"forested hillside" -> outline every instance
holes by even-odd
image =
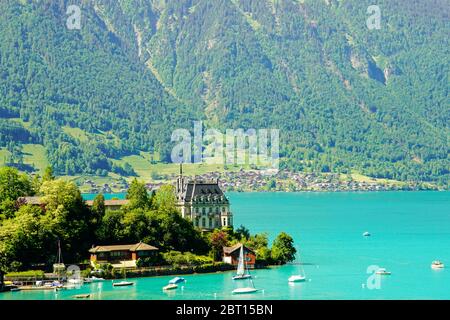
[[[401,180],[430,181],[448,186],[450,109],[448,97],[449,49],[449,4],[447,0],[376,0],[381,12],[381,30],[369,30],[366,25],[368,7],[374,1],[358,0],[102,0],[68,1],[59,0],[23,1],[3,0],[0,5],[0,147],[8,150],[9,160],[25,170],[33,170],[33,166],[21,164],[22,144],[44,145],[49,162],[59,174],[105,174],[113,170],[123,175],[133,175],[133,167],[114,168],[114,159],[143,151],[158,155],[155,161],[170,161],[171,133],[176,128],[193,128],[193,120],[203,120],[206,126],[218,128],[280,128],[281,166],[297,171],[334,172],[356,172],[375,177]],[[81,30],[68,30],[66,8],[71,4],[80,5],[82,15]]]

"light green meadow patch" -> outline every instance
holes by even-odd
[[[23,147],[23,155],[24,163],[27,164],[32,165],[37,171],[41,171],[42,172],[49,164],[47,157],[45,148],[43,145],[33,144],[24,144]]]
[[[0,166],[4,166],[8,161],[9,158],[11,154],[6,148],[0,148]]]
[[[67,126],[62,127],[62,128],[65,133],[78,140],[78,141],[85,142],[89,141],[89,137],[87,133],[83,130],[79,128],[74,128]]]

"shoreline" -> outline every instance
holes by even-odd
[[[440,192],[449,192],[450,189],[403,189],[397,190],[391,189],[389,190],[312,190],[290,191],[259,191],[255,190],[235,191],[233,190],[224,192],[227,193],[237,193],[241,194],[245,193],[258,194],[274,193],[281,194],[305,194],[310,193],[314,194],[337,193],[352,193],[350,194],[359,193],[380,193],[387,192],[385,193],[402,192],[408,193],[417,192],[425,193]],[[95,198],[91,197],[101,193],[109,199],[109,197],[114,198],[120,199],[125,198],[126,192],[112,192],[104,193],[100,192],[96,193],[92,192],[81,192],[82,196],[91,196],[83,200],[92,200]]]
[[[126,276],[127,279],[155,278],[157,278],[172,276],[204,275],[231,273],[235,271],[236,267],[232,265],[221,265],[219,266],[215,266],[216,269],[214,270],[209,269],[204,271],[200,270],[195,271],[195,267],[189,267],[173,269],[167,269],[168,273],[162,272],[152,272],[152,270],[131,270],[127,271]],[[50,287],[46,288],[42,287],[35,287],[28,285],[21,288],[15,284],[15,287],[19,287],[21,291],[26,291],[53,290],[56,288]],[[256,266],[252,270],[267,270],[276,267],[281,267],[284,265],[269,265],[267,266]],[[112,282],[124,279],[119,276],[117,277],[105,277],[103,281],[110,281]],[[44,278],[42,279],[36,279],[36,281],[49,281],[53,280]],[[12,290],[3,290],[5,291],[0,291],[0,293],[5,292],[9,292]],[[12,279],[8,279],[4,281],[15,281]]]

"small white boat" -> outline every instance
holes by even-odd
[[[70,279],[66,282],[69,284],[74,285],[82,285],[84,282],[84,280],[80,278],[75,278],[74,279]]]
[[[133,284],[135,283],[126,281],[123,281],[119,282],[113,283],[114,288],[115,287],[130,286],[135,285]]]
[[[385,268],[381,268],[377,270],[376,273],[378,275],[391,275],[391,272],[386,270]]]
[[[244,288],[238,288],[232,291],[233,294],[248,294],[255,293],[259,290],[258,289],[251,287],[246,287]]]
[[[167,286],[163,287],[163,291],[165,291],[174,290],[178,288],[178,285],[174,284],[168,284]]]
[[[302,282],[306,281],[306,277],[301,275],[295,275],[291,276],[288,280],[288,282]]]
[[[366,232],[363,233],[364,238],[365,237],[368,237],[372,235],[370,233],[366,231]]]
[[[44,287],[58,288],[62,288],[63,286],[63,284],[58,281],[54,281],[52,282],[48,282],[43,284]]]
[[[184,278],[180,277],[176,277],[172,279],[169,282],[169,284],[176,284],[181,283],[187,281]]]
[[[249,274],[245,274],[241,275],[236,275],[231,278],[234,280],[243,280],[252,278],[253,277]]]
[[[435,261],[433,261],[431,265],[431,268],[436,269],[443,269],[445,267],[443,263],[441,261],[437,260]]]
[[[106,280],[104,278],[100,278],[93,276],[90,278],[92,281],[93,282],[101,282]]]
[[[73,298],[78,299],[85,299],[90,298],[91,295],[89,294],[81,294],[73,296]]]

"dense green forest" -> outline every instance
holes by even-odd
[[[377,0],[381,13],[381,30],[369,30],[366,25],[370,0],[207,0],[167,1],[155,0],[23,1],[4,0],[0,4],[0,146],[10,154],[9,164],[31,172],[32,166],[23,164],[21,146],[30,143],[43,145],[50,163],[58,174],[105,174],[112,171],[129,176],[135,175],[132,167],[114,167],[113,159],[143,151],[159,154],[158,161],[170,161],[171,133],[176,128],[193,128],[193,120],[203,120],[206,128],[280,128],[281,166],[290,170],[346,173],[353,170],[372,177],[416,181],[429,181],[449,187],[449,128],[450,110],[448,102],[449,44],[449,14],[447,0]],[[68,30],[66,9],[71,3],[81,6],[81,30]],[[77,130],[88,135],[89,140],[78,137],[69,130]]]

